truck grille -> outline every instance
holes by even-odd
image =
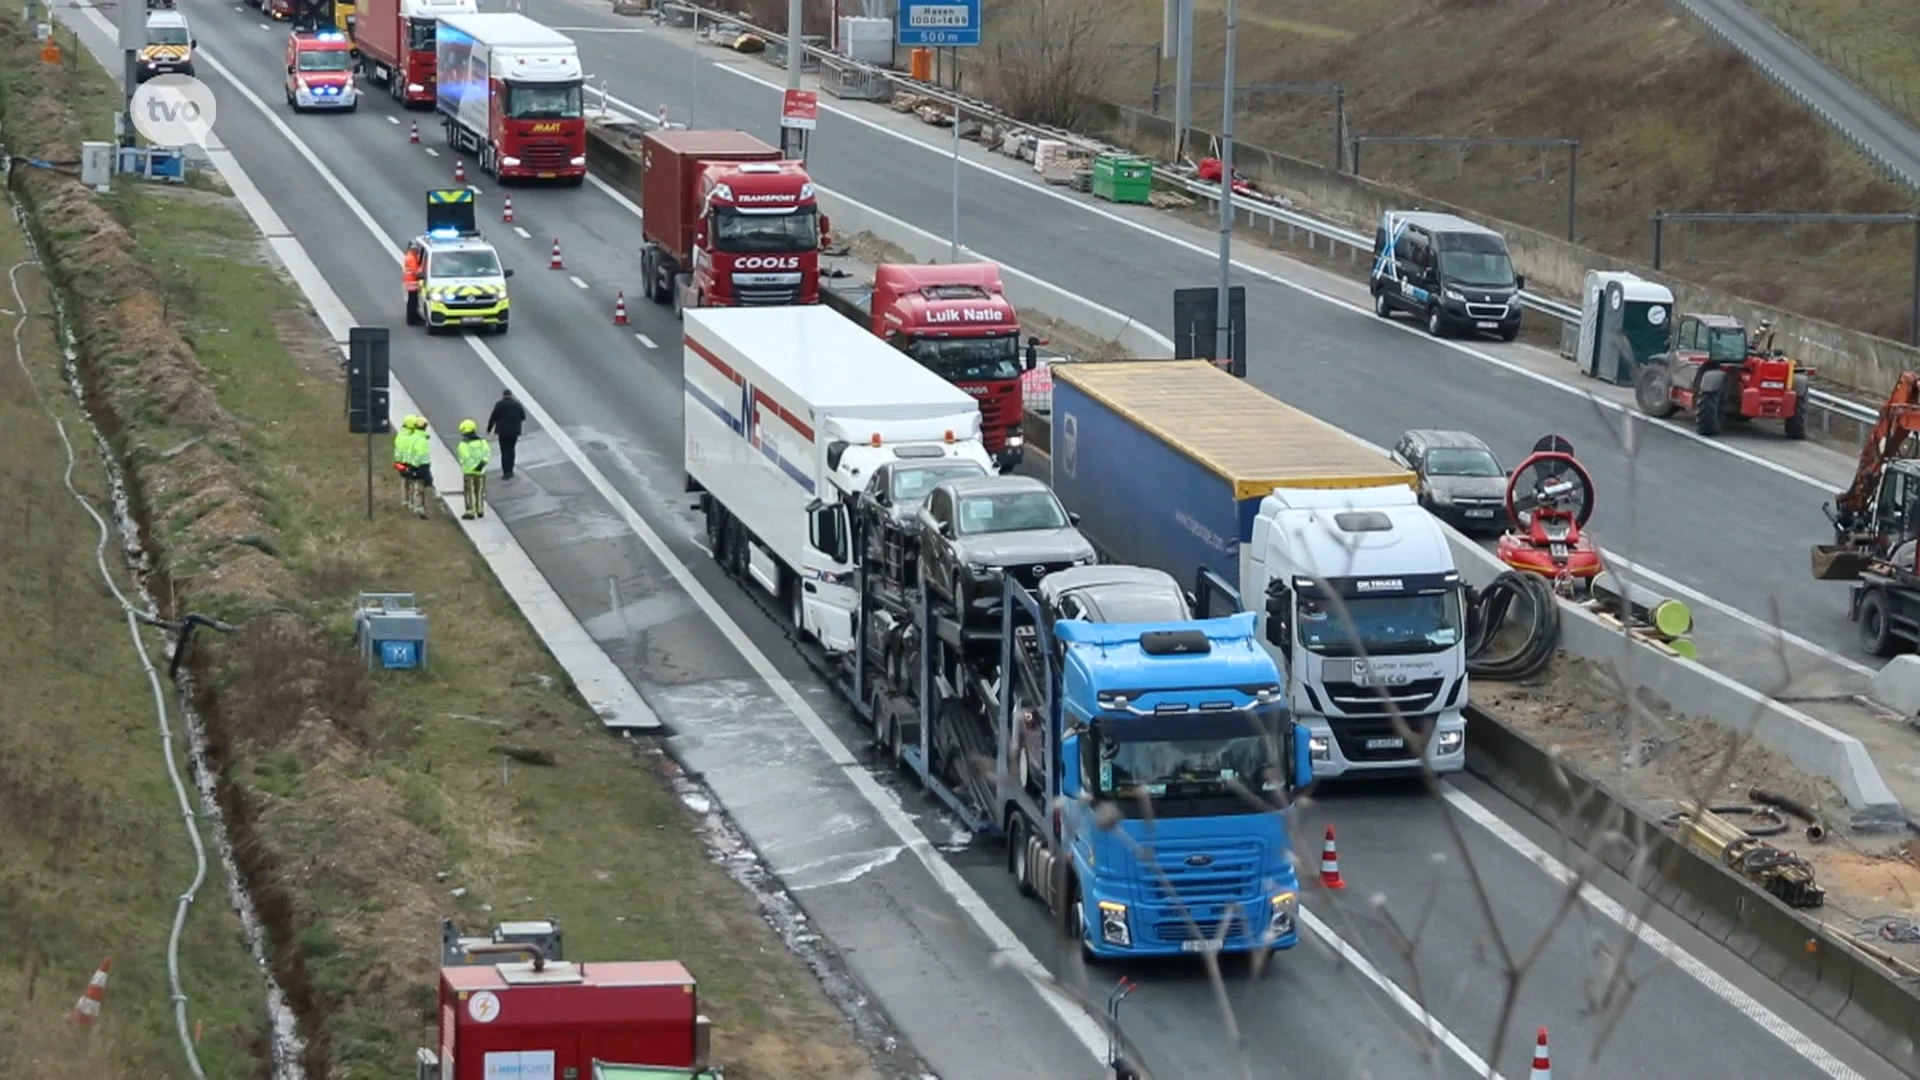
[[[799,285],[749,286],[735,284],[735,295],[740,306],[784,306],[798,303]]]
[[[1157,901],[1190,905],[1218,905],[1237,901],[1248,902],[1256,898],[1263,845],[1255,841],[1157,841],[1139,854]],[[1193,866],[1188,860],[1196,858],[1212,860],[1204,866]]]
[[[1244,909],[1229,916],[1184,918],[1180,917],[1158,920],[1154,927],[1154,936],[1157,941],[1170,944],[1188,941],[1212,940],[1237,941],[1250,937],[1252,933]]]
[[[1432,716],[1405,716],[1405,725],[1417,738],[1417,744],[1369,748],[1369,740],[1400,739],[1401,735],[1390,720],[1352,721],[1332,720],[1331,726],[1344,758],[1351,762],[1368,762],[1414,760],[1432,731],[1435,722]]]
[[[538,170],[557,170],[567,168],[573,155],[571,146],[565,142],[550,140],[533,140],[525,144],[520,155],[523,167]]]
[[[1429,710],[1445,685],[1444,677],[1411,681],[1397,686],[1371,686],[1348,682],[1328,682],[1323,685],[1331,705],[1345,716],[1389,716],[1395,708],[1402,716],[1409,717]]]
[[[1508,316],[1509,306],[1504,303],[1496,304],[1468,303],[1465,308],[1469,317],[1478,320],[1503,320]]]
[[[1071,567],[1073,563],[1068,561],[1043,564],[1027,564],[1002,568],[1002,572],[1010,575],[1020,582],[1022,586],[1030,590],[1038,587],[1039,581],[1048,574]]]
[[[1009,396],[991,391],[977,399],[982,414],[983,426],[990,431],[1006,427],[1011,421]]]

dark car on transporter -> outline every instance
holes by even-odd
[[[1484,534],[1503,532],[1508,524],[1505,509],[1508,477],[1502,465],[1483,441],[1470,433],[1450,430],[1417,429],[1406,432],[1394,446],[1391,455],[1396,462],[1416,474],[1419,503],[1431,513],[1467,533]]]
[[[1009,575],[1031,590],[1052,572],[1097,563],[1095,549],[1075,527],[1079,516],[1067,512],[1046,484],[1029,476],[1006,475],[944,481],[933,488],[919,508],[922,586],[966,615],[993,608],[1001,593],[1003,577]]]

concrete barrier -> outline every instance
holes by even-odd
[[[1468,769],[1546,821],[1555,823],[1564,835],[1686,922],[1728,948],[1800,1000],[1885,1057],[1905,1075],[1920,1077],[1920,994],[1852,945],[1845,934],[1798,913],[1726,868],[1677,842],[1667,831],[1595,779],[1587,777],[1517,731],[1476,710],[1469,709]]]
[[[1872,700],[1910,719],[1920,713],[1920,656],[1908,654],[1893,658],[1871,680],[1869,695]]]
[[[1678,713],[1707,718],[1735,731],[1750,732],[1759,744],[1780,753],[1805,773],[1829,779],[1846,799],[1855,829],[1905,828],[1906,816],[1858,739],[1696,663],[1670,657],[1611,628],[1583,609],[1562,605],[1562,647],[1571,655],[1608,665],[1631,687],[1646,689]],[[1003,281],[1013,303],[1117,342],[1130,355],[1142,358],[1173,356],[1172,342],[1147,324],[1002,264]],[[949,240],[821,188],[818,197],[836,232],[867,231],[899,247],[917,259],[936,262],[951,253]],[[595,123],[588,128],[589,165],[602,180],[638,199],[640,175],[637,153],[631,148],[642,129],[631,122]],[[1469,538],[1449,530],[1457,564],[1467,582],[1482,587],[1507,568]],[[1028,444],[1045,453],[1051,446],[1044,417],[1029,412]]]

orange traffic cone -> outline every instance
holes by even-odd
[[[1530,1073],[1529,1080],[1551,1080],[1551,1069],[1549,1055],[1547,1027],[1541,1026],[1538,1030],[1536,1048]]]
[[[92,1026],[99,1017],[111,966],[111,957],[107,956],[100,964],[69,1016],[69,1021],[85,1026]]]
[[[1328,825],[1326,830],[1320,872],[1320,884],[1326,889],[1341,889],[1345,887],[1339,868],[1336,848],[1335,829],[1333,825]]]
[[[419,129],[416,121],[410,126],[409,141],[412,144],[418,144],[420,141]]]
[[[456,184],[460,184],[465,183],[466,178],[463,161],[457,159],[453,179]]]
[[[562,258],[560,243],[557,238],[553,242],[549,268],[555,270],[564,269]]]
[[[514,214],[511,196],[506,196],[503,205],[503,216],[502,220],[509,223],[514,221]]]
[[[614,325],[622,326],[629,325],[628,313],[624,300],[624,291],[617,292],[614,314]]]

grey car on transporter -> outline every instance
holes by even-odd
[[[1466,431],[1418,429],[1406,432],[1394,446],[1391,455],[1396,462],[1416,474],[1419,503],[1431,513],[1465,532],[1482,534],[1503,532],[1507,526],[1506,501],[1508,476],[1496,457],[1483,441]]]
[[[1075,527],[1079,515],[1068,513],[1045,483],[1031,477],[1005,475],[943,481],[935,486],[918,509],[921,539],[920,570],[923,587],[964,613],[994,606],[1000,595],[1003,576],[1012,576],[1028,589],[1036,589],[1043,578],[1056,571],[1097,563],[1095,549]]]

